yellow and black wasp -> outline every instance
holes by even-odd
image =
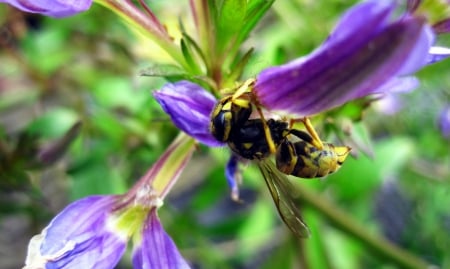
[[[350,147],[342,146],[335,146],[330,143],[323,143],[307,117],[302,120],[307,132],[290,127],[288,122],[281,120],[265,119],[258,101],[252,90],[255,80],[250,79],[237,88],[234,94],[221,98],[212,112],[210,127],[211,132],[216,139],[226,143],[235,154],[245,159],[255,160],[259,167],[271,194],[280,216],[293,233],[300,237],[305,237],[309,236],[309,231],[302,219],[300,213],[295,204],[292,192],[293,188],[285,175],[291,175],[303,178],[323,177],[337,170],[345,160],[350,151]],[[267,158],[275,153],[276,168]],[[250,118],[254,107],[258,112],[259,118]]]

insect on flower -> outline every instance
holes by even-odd
[[[306,128],[307,132],[289,127],[289,123],[283,120],[265,119],[260,105],[253,91],[254,79],[250,79],[237,88],[234,94],[222,98],[216,105],[211,115],[210,130],[214,137],[221,142],[226,142],[233,152],[244,159],[255,160],[265,180],[281,218],[296,236],[306,237],[310,234],[307,226],[303,221],[294,201],[291,184],[285,175],[292,175],[297,177],[306,178],[322,177],[334,172],[343,164],[350,150],[347,146],[335,146],[330,143],[322,142],[308,118],[301,119]],[[260,118],[250,119],[253,109],[257,110]],[[268,157],[275,154],[276,168]]]

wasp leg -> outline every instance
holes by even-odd
[[[312,137],[306,132],[300,130],[294,129],[290,129],[289,132],[289,134],[291,134],[310,144],[314,145],[314,141]]]
[[[301,121],[305,127],[311,138],[311,141],[307,141],[309,140],[304,138],[304,134],[300,135],[297,135],[296,132],[292,132],[292,131],[296,130],[294,129],[291,130],[291,134],[292,133],[300,138],[304,139],[305,141],[311,144],[317,148],[317,149],[321,150],[323,149],[323,145],[322,141],[318,135],[308,117],[303,117],[305,118],[291,120],[291,125],[295,122],[297,121]]]
[[[260,107],[258,105],[256,108],[261,118],[263,126],[264,132],[266,138],[270,153],[273,154],[276,152],[276,147],[271,134],[270,128],[269,128],[265,119],[262,111]]]
[[[310,118],[305,117],[302,121],[305,127],[313,139],[313,140],[312,144],[318,148],[320,150],[324,149],[323,148],[323,144],[320,138],[314,128],[309,119]]]

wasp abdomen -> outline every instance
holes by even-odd
[[[276,164],[278,169],[284,173],[287,174],[303,178],[308,178],[323,177],[337,170],[340,166],[339,162],[340,158],[336,153],[333,145],[325,142],[321,151],[312,145],[304,141],[292,142],[286,139],[278,148],[276,156]],[[349,150],[347,149],[345,156],[347,155]]]

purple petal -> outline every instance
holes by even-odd
[[[409,29],[405,29],[404,36],[405,40],[402,40],[403,44],[399,44],[395,51],[399,54],[395,60],[399,62],[403,62],[400,69],[394,76],[403,76],[412,74],[422,68],[427,64],[430,49],[435,41],[435,36],[429,25],[426,25],[422,19],[412,18],[407,18],[402,21],[406,24],[410,24]],[[405,49],[405,53],[401,53],[400,49]],[[404,43],[410,42],[409,46]],[[408,38],[412,38],[409,41]]]
[[[32,266],[41,266],[45,268],[112,268],[117,264],[125,250],[127,238],[116,233],[109,229],[107,225],[107,219],[116,201],[116,196],[90,196],[72,203],[56,216],[40,235],[35,238],[30,242],[29,251],[26,264],[31,268],[36,268]]]
[[[210,121],[210,115],[216,103],[214,96],[202,88],[198,85],[188,81],[181,81],[179,82],[166,84],[160,91],[154,91],[154,96],[164,110],[171,118],[173,122],[178,128],[196,139],[200,142],[212,147],[223,146],[223,144],[216,140],[211,134],[209,129]]]
[[[400,111],[403,107],[403,104],[398,95],[394,94],[390,94],[375,102],[374,105],[375,109],[380,112],[387,115],[393,115]]]
[[[190,268],[189,266],[179,252],[175,244],[168,234],[164,230],[159,220],[155,210],[151,210],[144,225],[142,233],[142,240],[141,244],[135,246],[132,259],[133,267],[137,269],[151,269],[156,268],[177,269]]]
[[[302,58],[281,66],[266,69],[259,74],[255,87],[256,92],[261,103],[269,109],[302,115],[312,115],[332,108],[354,99],[380,92],[380,87],[398,75],[404,75],[414,71],[425,65],[428,55],[428,51],[434,37],[431,30],[421,18],[406,17],[399,21],[386,25],[386,19],[391,11],[391,7],[384,1],[370,1],[357,6],[346,15],[335,31],[323,45],[308,57]],[[355,25],[350,24],[354,17]]]
[[[399,93],[405,93],[413,90],[418,87],[419,83],[418,79],[414,77],[404,77],[400,78],[394,78],[388,81],[378,88],[377,92],[382,93],[382,98],[375,103],[375,108],[382,113],[389,115],[393,115],[402,109],[402,103],[399,97]]]
[[[447,138],[450,138],[450,105],[443,109],[443,110],[440,115],[439,123],[439,127],[443,136]]]
[[[228,184],[231,190],[231,198],[236,201],[240,200],[239,199],[239,189],[238,185],[240,180],[240,174],[238,168],[238,158],[236,155],[232,154],[226,166],[225,170],[225,174],[227,181]]]
[[[389,17],[395,6],[393,2],[389,0],[374,0],[370,1],[366,1],[356,5],[345,13],[340,19],[333,32],[328,38],[325,43],[328,45],[339,42],[346,41],[351,38],[352,42],[350,42],[346,45],[357,47],[362,42],[366,42],[367,37],[377,33],[387,25],[389,21]],[[363,34],[354,34],[356,33],[365,33]],[[319,50],[324,49],[322,46]]]
[[[0,4],[2,2],[7,3],[23,11],[33,13],[37,13],[48,16],[55,17],[64,17],[74,15],[89,9],[92,3],[92,0],[35,0],[31,1],[23,0],[0,0]]]
[[[450,49],[448,48],[442,47],[438,47],[434,46],[436,47],[431,47],[429,51],[429,55],[427,61],[428,64],[432,64],[443,60],[448,58],[450,55]]]
[[[409,77],[393,78],[389,80],[383,84],[374,91],[375,92],[383,94],[384,93],[391,94],[400,93],[404,93],[409,92],[413,90],[419,86],[419,80],[415,77],[410,77],[412,76]]]

